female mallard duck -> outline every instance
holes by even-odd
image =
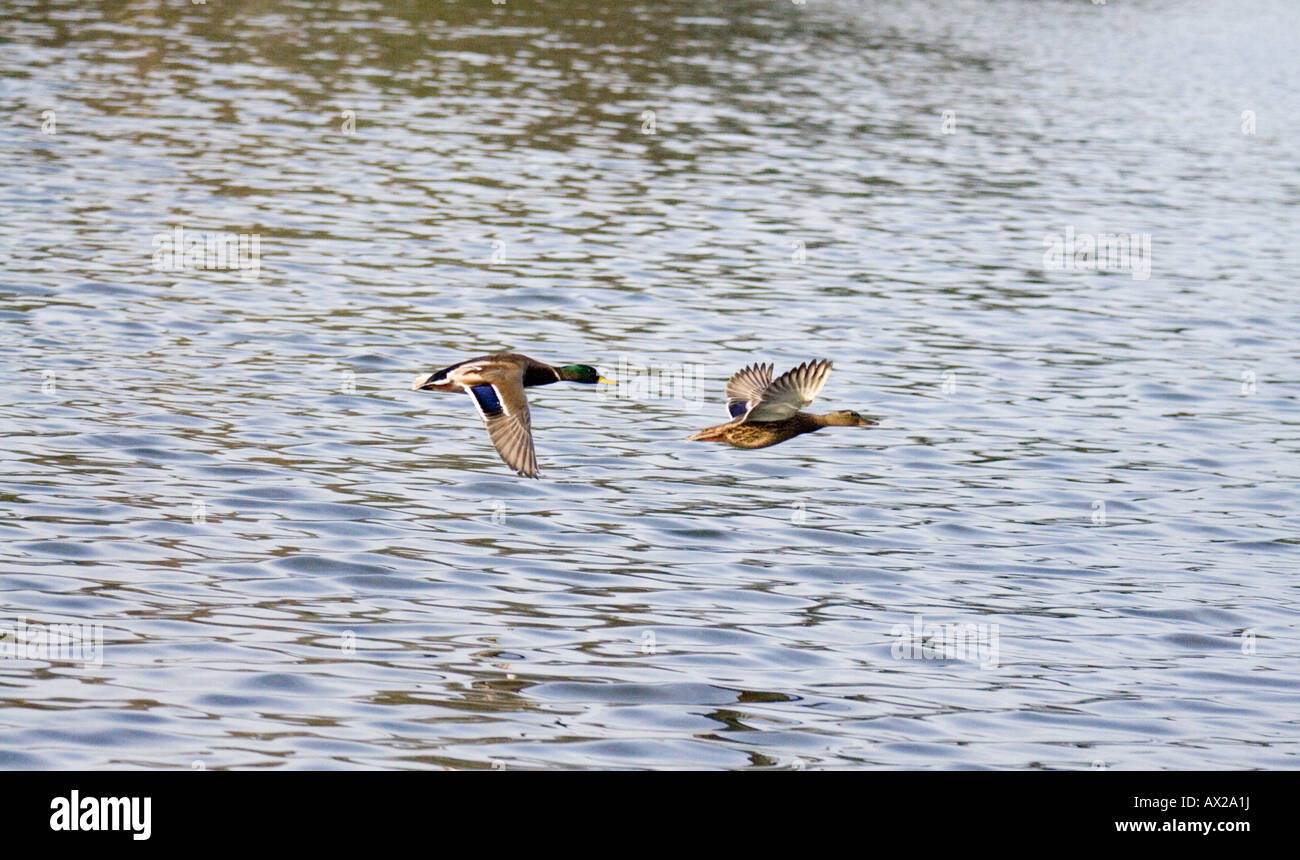
[[[538,477],[538,472],[531,432],[530,415],[524,388],[566,381],[590,384],[600,383],[613,384],[601,377],[594,367],[586,365],[551,366],[520,354],[503,352],[462,361],[433,373],[418,375],[410,387],[414,390],[463,391],[470,395],[485,424],[492,442],[503,461],[523,477]]]
[[[802,364],[773,381],[771,365],[751,365],[733,375],[726,385],[729,412],[734,420],[705,429],[686,438],[691,441],[711,441],[724,442],[738,448],[753,449],[775,445],[802,434],[816,431],[828,426],[872,426],[879,422],[846,409],[821,415],[799,411],[814,399],[824,386],[832,366],[832,361],[820,360]]]

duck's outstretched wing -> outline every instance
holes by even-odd
[[[531,430],[530,413],[521,380],[512,379],[463,387],[470,395],[484,422],[493,445],[504,462],[519,474],[528,477],[538,477],[538,472]]]
[[[738,418],[748,412],[761,401],[764,392],[772,382],[773,365],[753,364],[735,373],[728,381],[725,388],[728,411],[732,418]]]
[[[744,423],[759,421],[779,421],[790,417],[812,401],[824,386],[833,365],[828,359],[806,362],[780,376],[763,390],[757,403],[752,406],[744,416]]]

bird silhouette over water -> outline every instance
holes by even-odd
[[[705,429],[686,438],[690,441],[706,441],[723,442],[737,448],[750,449],[764,448],[830,426],[874,426],[878,421],[847,410],[818,414],[799,411],[813,400],[825,385],[832,366],[832,361],[818,360],[804,363],[773,380],[773,365],[752,364],[733,375],[726,385],[727,406],[733,420]]]
[[[532,436],[530,412],[524,389],[564,381],[588,384],[613,384],[600,375],[594,366],[580,364],[555,367],[517,353],[502,352],[466,360],[416,378],[411,385],[412,390],[463,391],[469,394],[486,427],[493,445],[503,461],[521,476],[537,478],[539,474]]]

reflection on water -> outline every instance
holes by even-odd
[[[587,4],[212,2],[8,2],[0,35],[0,204],[0,426],[0,625],[103,624],[103,662],[0,658],[0,765],[8,767],[352,767],[1297,767],[1297,502],[1297,253],[1290,226],[1299,194],[1295,17],[1288,3],[778,2]],[[538,389],[530,399],[543,481],[517,480],[500,464],[468,402],[406,390],[413,373],[499,348],[701,382],[705,402],[667,387]],[[745,362],[835,359],[821,405],[883,416],[881,427],[820,433],[755,453],[683,442],[686,433],[723,419],[722,382]],[[1076,254],[1071,267],[1044,254],[1068,234],[1149,236],[1150,278]],[[176,234],[258,239],[256,267],[154,258]],[[928,631],[983,629],[979,654],[946,650]],[[899,637],[916,624],[930,644],[914,653]]]

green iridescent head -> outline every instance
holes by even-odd
[[[589,384],[613,384],[599,374],[596,368],[589,365],[569,365],[556,368],[560,380]]]

